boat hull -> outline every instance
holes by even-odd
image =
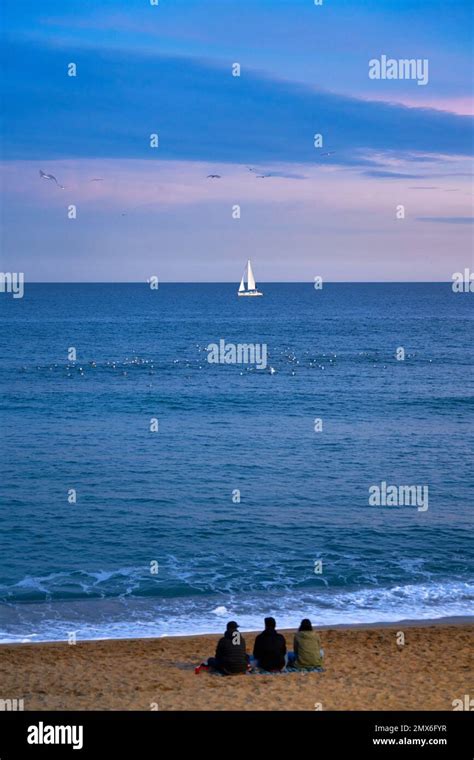
[[[238,291],[238,293],[237,293],[239,297],[241,296],[250,297],[263,296],[263,293],[257,290],[253,291],[241,291],[243,292]]]

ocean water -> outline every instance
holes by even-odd
[[[27,284],[23,300],[1,295],[1,348],[0,387],[2,400],[0,546],[0,641],[64,640],[74,631],[78,639],[168,635],[222,630],[226,619],[236,619],[244,630],[260,627],[263,615],[274,614],[280,627],[296,625],[304,615],[318,625],[422,619],[472,614],[474,593],[472,528],[474,497],[472,470],[474,375],[472,294],[454,294],[449,284],[327,284],[318,292],[309,284],[263,284],[264,298],[238,299],[234,284],[162,284],[156,292],[141,284]],[[267,344],[268,366],[208,363],[206,346],[220,341]],[[429,487],[429,509],[420,512],[415,505],[370,506],[369,487],[381,483]],[[67,361],[70,346],[77,350],[77,362]],[[405,361],[394,358],[398,346],[405,348]],[[77,503],[68,503],[69,489],[76,489]],[[159,432],[150,432],[150,419],[158,419]],[[322,419],[322,432],[314,431],[315,418]],[[322,573],[315,573],[316,561],[322,560]]]

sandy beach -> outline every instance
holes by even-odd
[[[219,635],[79,642],[74,645],[58,643],[0,645],[0,670],[1,698],[23,698],[25,710],[306,710],[322,710],[453,710],[452,701],[473,692],[472,648],[474,624],[464,623],[409,624],[323,629],[319,631],[325,654],[325,672],[221,677],[202,672],[196,676],[193,668],[213,652]],[[253,646],[255,633],[244,633],[248,652]],[[399,630],[405,633],[405,645],[396,643]],[[282,631],[292,647],[293,631]]]

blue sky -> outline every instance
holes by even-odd
[[[472,265],[472,42],[471,4],[463,0],[325,1],[318,7],[310,0],[218,0],[161,0],[155,8],[148,0],[22,3],[5,1],[6,31],[2,48],[5,114],[3,129],[2,270],[23,272],[30,281],[141,281],[156,273],[162,281],[238,280],[250,246],[258,280],[312,280],[317,273],[330,280],[448,280],[453,272]],[[381,57],[428,59],[430,79],[425,87],[412,80],[373,80],[368,77],[368,60]],[[56,176],[63,189],[39,177],[39,169]],[[313,134],[323,133],[323,149],[314,148]],[[159,148],[150,149],[149,134],[159,134]],[[66,218],[69,204],[77,207],[77,219]],[[67,65],[77,65],[77,77],[67,77]],[[232,63],[240,63],[241,77],[232,77]],[[240,205],[241,219],[232,219],[232,207]],[[405,219],[395,217],[400,203],[405,209]],[[209,173],[221,174],[221,180],[206,179]]]

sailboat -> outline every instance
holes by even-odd
[[[253,273],[250,260],[247,261],[246,269],[243,274],[238,291],[238,296],[263,296],[263,293],[259,291],[256,287],[255,279]],[[247,281],[247,289],[245,286],[245,281]]]

